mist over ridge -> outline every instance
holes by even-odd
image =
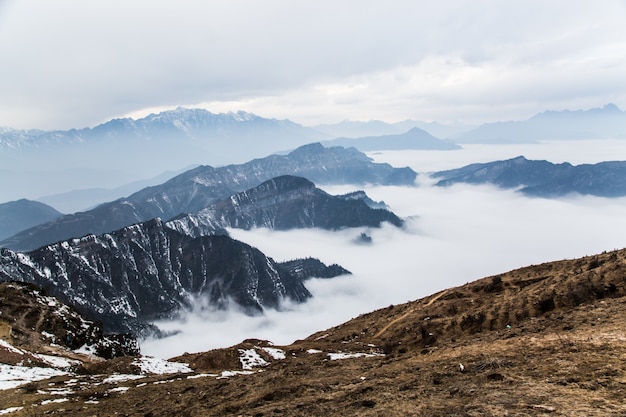
[[[572,258],[624,247],[623,231],[626,227],[626,219],[623,214],[626,198],[613,199],[575,196],[558,199],[527,198],[511,190],[502,190],[492,186],[455,185],[447,188],[434,187],[426,175],[419,175],[418,187],[361,186],[373,200],[385,200],[393,212],[407,221],[403,230],[386,226],[379,229],[352,229],[335,232],[315,230],[279,231],[260,229],[246,231],[235,229],[228,230],[234,238],[257,247],[269,256],[279,261],[312,255],[327,263],[338,263],[353,272],[352,276],[329,280],[310,280],[305,284],[314,297],[300,306],[286,305],[281,312],[267,310],[264,316],[251,318],[234,312],[212,313],[208,311],[191,313],[181,322],[158,323],[164,329],[181,330],[180,334],[169,340],[147,341],[142,345],[145,353],[166,356],[179,353],[181,345],[188,351],[200,351],[236,343],[250,337],[268,339],[276,343],[288,343],[377,308],[416,299],[446,288],[520,267],[555,260]],[[467,149],[442,153],[435,151],[382,151],[368,154],[378,162],[388,162],[394,165],[407,165],[420,172],[456,167],[478,160],[492,160],[525,153],[528,157],[558,161],[569,158],[578,163],[593,162],[626,154],[626,143],[618,141],[580,141],[576,145],[559,143],[496,146],[470,145]],[[321,187],[332,195],[355,190],[352,185]],[[356,245],[353,241],[362,230],[372,237],[372,245]],[[197,334],[205,334],[207,338],[199,339]]]

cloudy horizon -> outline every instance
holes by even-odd
[[[329,1],[296,3],[279,0],[257,2],[245,0],[172,2],[68,1],[47,2],[0,0],[0,54],[4,57],[0,82],[0,126],[18,128],[62,129],[91,127],[116,117],[143,115],[179,106],[204,108],[215,113],[243,110],[268,118],[289,119],[304,125],[375,119],[393,122],[408,119],[425,121],[477,123],[526,119],[544,110],[589,109],[612,103],[626,109],[626,61],[622,52],[626,49],[626,2],[619,0],[592,3],[583,1],[515,2],[455,0],[444,4],[398,0],[384,2]]]

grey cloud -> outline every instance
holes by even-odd
[[[530,2],[456,1],[443,4],[403,1],[382,2],[329,2],[296,3],[284,1],[148,2],[37,2],[13,1],[1,9],[0,52],[3,57],[3,76],[0,81],[0,124],[18,127],[66,128],[93,125],[110,118],[149,107],[229,102],[236,106],[257,99],[264,102],[273,97],[282,103],[270,116],[283,118],[304,113],[293,108],[301,101],[312,103],[305,110],[313,113],[324,106],[308,90],[330,83],[345,84],[355,77],[368,79],[406,67],[424,70],[418,66],[424,59],[449,58],[469,67],[495,67],[501,74],[488,74],[484,89],[471,94],[459,105],[446,96],[468,89],[472,83],[459,85],[459,90],[444,94],[440,101],[408,99],[397,92],[403,90],[401,80],[390,92],[382,84],[369,99],[376,103],[387,103],[404,117],[409,114],[449,120],[463,116],[462,108],[470,102],[478,103],[477,116],[487,117],[490,103],[483,100],[502,88],[496,81],[500,76],[509,83],[535,86],[515,70],[519,65],[540,69],[528,72],[531,80],[541,79],[544,66],[558,72],[549,62],[569,62],[568,72],[583,75],[563,84],[554,76],[554,82],[568,88],[588,81],[587,73],[616,82],[624,63],[613,62],[617,70],[606,73],[600,69],[615,54],[603,47],[610,43],[623,50],[625,10],[618,1],[591,4],[587,2]],[[348,103],[328,110],[340,118],[377,117],[365,101]],[[584,92],[585,107],[600,106],[608,100],[606,91]],[[530,106],[536,113],[559,102],[540,96]],[[610,97],[619,104],[626,104],[623,86]],[[505,102],[533,101],[512,93]],[[429,86],[434,92],[447,90],[444,84]],[[428,111],[434,105],[443,109],[437,114]],[[599,66],[584,60],[598,58]],[[451,77],[456,77],[457,68],[451,67]],[[572,99],[574,92],[563,96],[563,100]],[[267,116],[262,107],[252,109]],[[322,112],[317,118],[330,117]]]

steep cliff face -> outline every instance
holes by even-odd
[[[182,213],[194,213],[217,201],[255,186],[272,178],[283,175],[298,175],[320,184],[356,184],[413,185],[417,174],[409,168],[395,168],[388,164],[378,163],[355,149],[345,149],[340,147],[326,148],[319,144],[303,146],[286,155],[273,155],[238,165],[230,165],[222,167],[201,166],[177,176],[161,185],[146,188],[128,197],[101,205],[92,210],[64,216],[52,222],[26,230],[0,242],[0,246],[22,251],[31,250],[60,240],[92,234],[108,233],[126,226],[157,217],[169,219]]]
[[[366,203],[367,195],[357,193],[347,196],[333,196],[315,187],[313,183],[304,178],[292,176],[280,176],[267,181],[255,187],[215,203],[195,214],[182,216],[167,223],[167,226],[193,236],[212,234],[226,227],[248,229],[263,227],[278,230],[285,230],[297,228],[318,228],[333,230],[349,227],[379,227],[383,221],[400,227],[404,222],[389,210],[372,208]]]
[[[220,309],[233,302],[252,312],[261,310],[265,307],[278,307],[282,299],[287,298],[300,303],[311,296],[302,282],[304,277],[292,274],[257,249],[223,235],[204,236],[193,238],[166,227],[161,220],[156,219],[100,236],[91,235],[50,245],[28,253],[17,253],[4,249],[0,253],[0,281],[15,280],[32,283],[44,288],[51,294],[75,306],[89,316],[102,320],[107,331],[129,331],[140,336],[156,330],[148,325],[146,321],[173,316],[181,307],[190,307],[194,298],[198,297]]]

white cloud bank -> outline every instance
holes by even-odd
[[[163,357],[231,345],[252,337],[270,340],[278,344],[286,344],[380,307],[416,299],[446,288],[527,265],[588,255],[625,246],[626,217],[624,213],[626,198],[614,199],[575,197],[554,200],[525,197],[512,191],[501,190],[488,186],[455,186],[447,188],[431,187],[427,181],[419,187],[367,187],[366,191],[374,200],[383,200],[401,217],[411,217],[403,231],[390,226],[366,231],[373,237],[373,245],[356,245],[351,242],[361,231],[355,229],[332,232],[313,230],[278,232],[263,229],[251,231],[231,230],[234,237],[259,248],[278,261],[314,255],[326,263],[338,263],[355,273],[351,276],[327,280],[311,280],[306,284],[315,297],[305,304],[286,307],[288,312],[267,311],[262,317],[249,317],[233,312],[189,314],[183,322],[159,323],[163,328],[182,330],[176,337],[142,343],[144,353]],[[481,146],[457,151],[441,152],[384,152],[374,156],[380,159],[403,161],[417,169],[423,164],[438,169],[457,167],[459,161],[477,158],[497,159],[497,155],[518,155],[519,146]],[[565,151],[585,162],[626,156],[626,142],[600,141],[526,146],[528,157],[538,158],[541,152],[546,160],[559,159]],[[334,194],[355,189],[343,186],[325,188]]]

